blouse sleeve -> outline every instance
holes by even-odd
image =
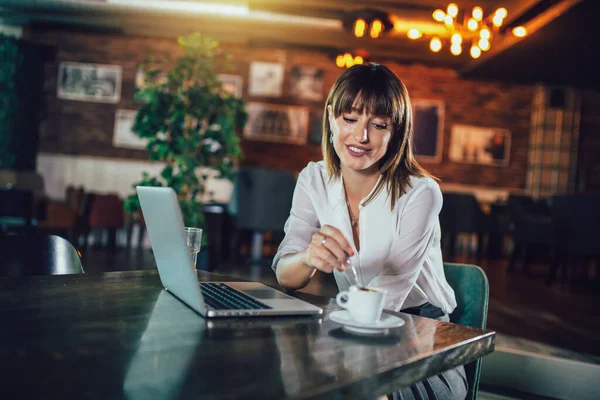
[[[415,188],[400,215],[398,226],[398,235],[395,239],[393,247],[381,274],[374,278],[368,285],[387,289],[387,294],[385,308],[399,311],[421,272],[424,263],[435,238],[436,227],[438,223],[438,216],[442,206],[442,195],[437,184],[426,184],[421,187]]]
[[[279,259],[288,254],[296,253],[305,249],[309,246],[313,234],[319,231],[320,225],[313,202],[309,195],[310,191],[310,178],[306,168],[299,176],[294,192],[290,214],[284,226],[285,236],[278,249],[273,261],[272,268],[275,272]]]

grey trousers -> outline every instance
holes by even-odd
[[[459,365],[459,367],[449,370],[407,387],[388,395],[388,398],[395,400],[463,400],[467,397],[468,387],[464,367]],[[449,315],[443,315],[434,319],[449,322]]]

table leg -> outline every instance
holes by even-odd
[[[251,261],[256,262],[260,261],[262,258],[263,239],[263,235],[262,232],[258,232],[254,231],[252,235],[251,256]]]

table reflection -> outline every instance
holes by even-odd
[[[147,325],[126,373],[123,385],[124,394],[129,400],[146,399],[156,399],[165,400],[202,394],[202,398],[227,398],[227,388],[235,388],[236,396],[252,395],[258,393],[266,397],[277,397],[286,391],[283,381],[281,350],[276,341],[277,332],[292,331],[296,337],[306,330],[318,332],[322,317],[270,317],[215,319],[204,319],[164,290],[158,296]],[[267,378],[270,383],[267,387],[256,385]],[[218,394],[214,388],[223,388]]]

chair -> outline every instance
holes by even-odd
[[[448,263],[444,263],[444,271],[447,281],[454,291],[456,296],[457,306],[450,316],[450,321],[454,323],[485,330],[487,318],[489,294],[489,285],[485,273],[480,267],[473,265]],[[473,362],[465,365],[466,378],[469,385],[469,391],[466,399],[475,400],[477,396],[482,361],[481,358]]]
[[[117,230],[123,228],[125,224],[125,217],[123,203],[117,194],[89,194],[84,202],[82,216],[89,215],[87,221],[87,226],[83,228],[85,247],[88,248],[88,239],[90,230],[97,230],[102,233],[105,229],[108,233],[108,246],[112,252],[116,250],[116,244]]]
[[[598,227],[600,226],[600,194],[578,194],[576,195],[556,195],[552,197],[550,206],[555,226],[555,235],[557,255],[552,264],[547,283],[551,283],[555,279],[556,271],[559,262],[563,262],[563,280],[565,279],[567,264],[571,262],[573,257],[582,257],[590,259],[600,259],[600,252]],[[565,263],[564,257],[569,258]]]
[[[234,238],[232,242],[232,255],[236,254],[241,230],[246,230],[254,232],[252,258],[255,262],[262,256],[262,233],[269,231],[274,232],[283,231],[284,225],[290,213],[296,181],[294,174],[288,171],[265,169],[261,168],[241,167],[236,176],[232,196],[228,209],[233,218],[234,231]]]
[[[33,223],[34,199],[34,193],[31,191],[12,188],[7,189],[0,189],[0,231],[13,231],[22,233],[31,231]]]
[[[477,260],[481,259],[483,252],[483,236],[485,229],[486,217],[481,208],[476,198],[473,194],[448,192],[443,194],[443,205],[440,214],[440,223],[443,239],[449,238],[450,255],[453,256],[457,235],[462,233],[477,234]]]
[[[38,225],[42,232],[49,234],[56,234],[62,237],[68,238],[72,242],[77,242],[77,234],[76,229],[79,216],[82,210],[82,206],[85,195],[83,187],[76,188],[70,185],[66,189],[65,201],[49,200],[45,202],[45,208],[43,212],[45,217]]]
[[[84,272],[78,252],[67,239],[54,235],[47,235],[38,234],[34,235],[0,235],[0,252],[2,259],[0,266],[0,276],[14,277],[38,275],[49,275],[78,274]]]
[[[533,247],[543,247],[548,253],[552,253],[555,241],[554,234],[554,226],[550,211],[543,202],[535,202],[531,197],[519,195],[510,194],[508,200],[508,205],[511,222],[511,234],[513,239],[514,245],[507,271],[508,272],[514,272],[517,259],[521,254],[523,259],[523,271],[527,271],[530,251]]]

